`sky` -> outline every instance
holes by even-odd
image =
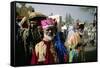
[[[72,18],[75,20],[79,19],[80,20],[83,22],[86,21],[90,23],[94,22],[93,21],[94,16],[91,14],[89,13],[91,12],[87,12],[83,11],[79,8],[83,7],[81,6],[82,7],[78,6],[71,6],[57,5],[51,5],[45,4],[47,5],[43,4],[35,4],[29,3],[25,5],[28,7],[31,5],[35,10],[36,11],[40,12],[48,16],[52,13],[54,14],[52,15],[58,15],[62,16],[62,19],[64,22],[66,15],[67,12],[67,16],[69,14],[71,14]],[[20,4],[17,3],[17,6],[21,7]]]

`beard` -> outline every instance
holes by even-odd
[[[44,37],[48,40],[46,41],[50,41],[53,40],[54,36],[52,35],[53,36],[49,35],[48,35],[44,33]]]

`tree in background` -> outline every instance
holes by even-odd
[[[68,14],[66,13],[65,21],[67,25],[72,24],[73,24],[74,20],[71,15],[72,14]]]
[[[80,8],[80,9],[85,12],[89,12],[90,14],[94,16],[94,18],[93,23],[95,19],[95,21],[97,20],[96,17],[97,13],[97,9],[94,7],[84,7]],[[96,23],[97,22],[95,22],[95,23]]]
[[[18,16],[22,16],[22,17],[26,16],[27,18],[28,14],[28,11],[33,12],[35,12],[34,8],[31,6],[27,7],[25,3],[20,3],[21,7],[16,6],[16,13],[20,15]]]

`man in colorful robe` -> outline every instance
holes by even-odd
[[[43,30],[43,38],[40,42],[36,44],[35,49],[33,52],[31,64],[49,64],[56,63],[57,60],[56,57],[57,59],[55,49],[54,46],[53,39],[55,35],[56,30],[54,29],[56,29],[55,26],[55,21],[53,19],[49,18],[41,21],[41,26]]]

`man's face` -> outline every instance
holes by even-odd
[[[56,27],[52,26],[53,27],[49,27],[42,30],[44,30],[44,37],[48,39],[49,41],[53,39],[55,35],[56,31]]]
[[[32,29],[36,28],[36,22],[32,21],[30,21],[30,25]]]

